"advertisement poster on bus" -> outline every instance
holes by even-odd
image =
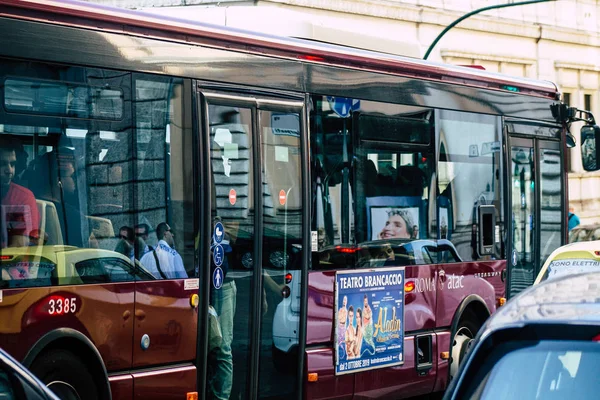
[[[372,240],[395,239],[417,239],[422,237],[421,230],[421,223],[423,210],[423,202],[421,198],[416,196],[380,196],[366,198],[367,212],[367,221],[368,237]]]
[[[340,271],[336,272],[335,297],[335,337],[336,375],[352,373],[404,364],[404,285],[405,271],[402,267],[353,271]]]

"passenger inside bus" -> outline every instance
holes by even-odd
[[[38,199],[47,201],[55,204],[62,231],[64,242],[77,247],[88,247],[87,222],[82,207],[86,203],[79,200],[85,190],[81,190],[78,180],[79,172],[76,165],[75,154],[68,140],[63,139],[50,151],[45,153],[31,162],[28,168],[32,176],[28,178],[29,185]],[[55,244],[62,242],[56,238],[51,238]]]
[[[33,193],[28,189],[13,182],[13,180],[17,173],[16,169],[17,161],[16,157],[18,146],[11,138],[2,137],[0,140],[0,186],[3,223],[1,247],[16,247],[27,246],[29,243],[29,235],[32,230],[38,228],[39,224],[39,217],[37,205]]]

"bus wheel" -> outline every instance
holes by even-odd
[[[462,363],[469,348],[478,331],[479,327],[473,318],[463,315],[463,317],[459,323],[457,330],[452,341],[451,352],[450,375],[450,380],[457,375],[459,367]]]
[[[54,349],[44,353],[38,358],[34,362],[30,370],[36,376],[62,400],[98,400],[98,395],[97,386],[87,367],[80,358],[68,351],[60,349]]]

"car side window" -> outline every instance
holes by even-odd
[[[108,258],[102,258],[97,260],[98,261],[105,273],[109,282],[125,282],[135,280],[135,274],[133,269],[130,265],[123,261],[118,259]]]
[[[425,247],[422,248],[422,256],[425,263],[426,264],[432,264],[436,262],[437,262],[434,256],[433,258],[430,252],[430,247],[425,246]]]
[[[78,274],[83,283],[105,283],[107,280],[105,274],[102,270],[96,259],[90,259],[75,264],[75,267]]]
[[[77,272],[83,283],[106,283],[125,282],[137,280],[151,280],[155,278],[136,262],[136,267],[118,258],[104,257],[106,258],[100,258],[82,261],[75,265]]]

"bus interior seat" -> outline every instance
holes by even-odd
[[[63,238],[61,228],[57,211],[54,203],[46,200],[36,199],[36,204],[38,209],[40,224],[39,228],[42,236],[45,232],[48,236],[48,240],[47,245],[63,245]]]
[[[88,226],[90,231],[90,236],[93,234],[94,239],[97,241],[99,248],[109,250],[113,250],[115,247],[118,240],[115,237],[115,233],[113,225],[111,220],[106,218],[99,217],[93,216],[85,216],[88,222]]]
[[[422,170],[418,167],[412,166],[401,166],[397,171],[396,181],[396,185],[402,188],[402,194],[405,196],[422,196],[424,189],[424,174]]]
[[[376,195],[377,181],[378,173],[375,164],[372,160],[368,159],[358,166],[357,171],[357,179],[359,187],[361,187],[363,191],[364,197],[371,197]]]
[[[375,178],[370,181],[369,186],[373,188],[371,191],[373,196],[416,196],[421,197],[424,191],[425,177],[424,173],[419,167],[411,166],[401,166],[397,169],[389,167],[389,174],[378,173]]]

